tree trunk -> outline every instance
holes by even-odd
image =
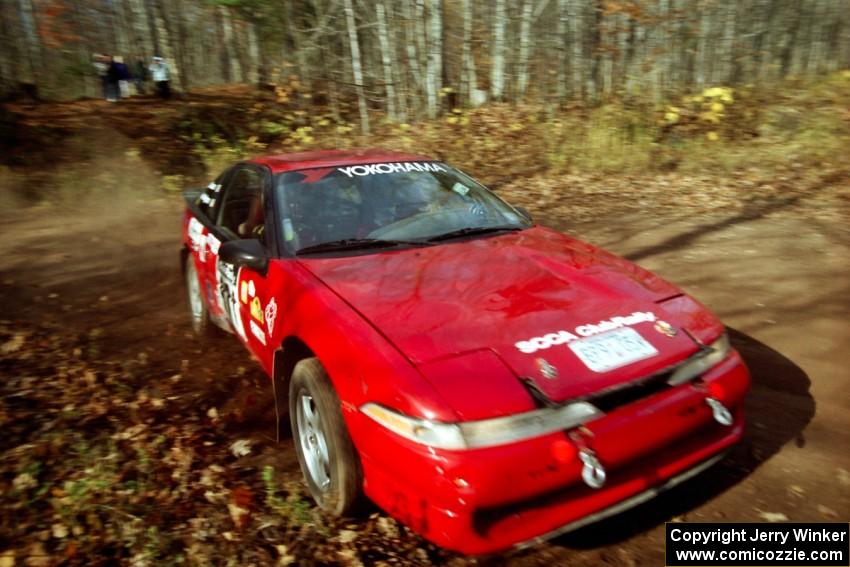
[[[410,74],[413,79],[413,88],[408,90],[413,97],[414,102],[420,100],[419,96],[424,90],[424,82],[421,67],[419,62],[420,54],[417,50],[418,30],[420,23],[415,19],[410,4],[411,0],[402,0],[402,14],[405,21],[405,40],[404,40],[408,66]],[[403,92],[401,96],[406,96]]]
[[[363,134],[368,134],[370,129],[368,111],[364,90],[360,50],[357,33],[352,0],[344,0],[344,6],[351,58],[352,72],[355,84],[361,123],[361,130]]]
[[[427,105],[428,115],[431,119],[437,116],[439,109],[439,93],[442,86],[442,73],[443,69],[442,54],[442,15],[441,0],[429,0],[428,29],[428,43],[427,88]]]
[[[533,7],[533,0],[524,0],[520,30],[520,46],[518,72],[517,95],[518,99],[524,97],[528,83],[528,73],[529,57],[531,49],[531,43],[530,32]]]
[[[572,48],[571,68],[572,74],[572,93],[574,97],[579,98],[582,96],[582,87],[584,74],[583,47],[582,0],[571,0],[571,7],[569,20],[570,24],[570,40]]]
[[[711,15],[708,4],[703,0],[701,7],[701,11],[696,63],[696,81],[697,87],[701,90],[705,88],[709,75],[708,69],[709,43],[709,39],[712,31],[711,24]]]
[[[383,1],[376,1],[376,15],[378,23],[378,33],[385,86],[387,114],[390,120],[397,121],[396,106],[396,97],[395,92],[391,58],[392,56],[389,41],[389,35],[387,27],[386,16]]]
[[[555,38],[556,49],[558,54],[558,60],[556,86],[556,92],[558,103],[562,104],[566,101],[567,91],[567,26],[569,18],[568,5],[568,0],[558,0],[558,17]]]
[[[463,31],[462,62],[461,93],[471,106],[474,104],[475,91],[477,88],[477,81],[475,63],[472,51],[472,33],[473,13],[471,0],[463,0]]]
[[[261,48],[258,32],[258,27],[255,21],[253,20],[248,23],[247,29],[249,46],[249,56],[251,64],[251,72],[248,80],[253,84],[259,85],[268,83],[266,56],[265,50]]]
[[[505,40],[506,12],[505,0],[495,0],[495,12],[493,18],[493,42],[490,86],[491,98],[497,101],[502,100],[504,93]]]
[[[229,9],[223,6],[218,7],[223,38],[224,57],[226,57],[228,70],[229,70],[230,81],[236,82],[243,78],[243,72],[241,63],[238,57],[236,44],[234,40],[234,34]]]

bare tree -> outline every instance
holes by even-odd
[[[370,128],[368,111],[363,82],[363,77],[361,65],[361,58],[353,7],[352,0],[344,0],[346,22],[348,33],[352,69],[357,97],[361,123],[361,131],[365,134],[369,133]]]
[[[524,0],[521,20],[519,62],[517,89],[517,98],[524,97],[528,83],[528,73],[529,57],[531,49],[531,23],[533,11],[533,0]]]
[[[504,95],[505,40],[506,12],[505,0],[495,0],[495,10],[493,18],[493,43],[491,60],[490,87],[491,98],[495,100],[501,100]]]
[[[621,90],[662,100],[675,92],[746,81],[768,82],[789,74],[810,75],[850,67],[850,13],[846,0],[466,0],[453,3],[442,0],[287,0],[95,0],[0,0],[0,94],[11,92],[18,83],[34,83],[45,96],[75,96],[92,93],[98,83],[90,64],[92,52],[121,54],[129,59],[159,55],[168,58],[174,82],[183,87],[238,82],[284,82],[297,75],[302,89],[326,91],[334,115],[345,116],[346,101],[356,102],[362,127],[368,128],[368,102],[380,99],[390,119],[405,119],[406,113],[439,115],[442,87],[460,88],[461,100],[473,105],[484,101],[476,79],[488,75],[486,90],[492,100],[542,99],[548,101],[616,96]]]
[[[388,116],[393,121],[397,120],[393,72],[392,71],[392,53],[390,48],[389,35],[387,28],[385,8],[383,2],[379,0],[376,3],[376,13],[378,25],[378,30],[386,96],[386,104]]]
[[[474,58],[472,51],[472,35],[473,13],[472,4],[471,0],[463,0],[463,28],[462,61],[461,92],[466,98],[470,104],[474,103],[475,92],[477,88],[477,83],[476,70]]]
[[[439,93],[442,86],[442,73],[443,69],[442,54],[442,8],[440,0],[429,0],[428,11],[428,53],[426,87],[428,117],[435,117],[438,112]]]

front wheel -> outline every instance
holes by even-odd
[[[359,460],[342,417],[340,401],[323,367],[316,358],[308,358],[298,362],[294,369],[289,389],[290,417],[294,443],[299,463],[311,495],[321,508],[336,516],[350,514],[362,500],[362,472]]]
[[[195,335],[201,337],[206,337],[212,335],[214,330],[212,322],[210,320],[209,313],[202,294],[202,289],[198,273],[192,256],[188,255],[186,259],[185,273],[187,296],[190,318],[192,329]]]

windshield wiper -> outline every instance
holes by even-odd
[[[348,238],[324,242],[313,245],[307,246],[297,250],[294,254],[299,255],[307,253],[313,253],[346,250],[393,247],[403,245],[412,245],[421,246],[426,243],[418,241],[389,240],[383,239],[361,238]]]
[[[488,226],[486,227],[470,227],[462,228],[437,235],[431,237],[425,240],[428,242],[435,242],[464,236],[484,234],[499,232],[513,232],[522,230],[522,227],[508,226]]]

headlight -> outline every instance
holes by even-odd
[[[687,382],[702,374],[723,360],[728,356],[730,349],[730,345],[728,336],[725,332],[720,338],[709,346],[703,353],[699,353],[694,357],[674,371],[667,383],[672,386],[676,386]]]
[[[367,403],[360,409],[363,413],[388,429],[408,439],[421,444],[443,449],[473,449],[507,444],[577,427],[593,419],[602,416],[603,412],[588,402],[574,402],[558,408],[546,408],[509,416],[468,422],[450,423],[434,422],[404,415],[374,403]]]

